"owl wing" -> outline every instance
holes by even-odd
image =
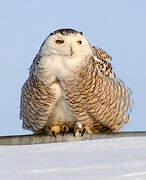
[[[108,131],[115,132],[119,131],[123,126],[123,125],[129,121],[129,113],[131,112],[131,108],[133,103],[133,101],[131,97],[131,90],[125,86],[123,82],[120,80],[114,78],[109,78],[109,76],[101,76],[99,72],[101,68],[93,68],[96,66],[96,62],[93,58],[92,60],[92,64],[88,66],[88,72],[89,72],[88,76],[90,79],[90,83],[92,78],[92,84],[89,85],[92,87],[86,87],[87,89],[89,88],[88,94],[88,98],[87,107],[86,105],[88,115],[92,117],[94,120],[93,131],[97,132],[96,131],[96,130],[100,132]],[[95,72],[91,73],[90,69],[91,65]]]
[[[69,105],[71,110],[77,118],[79,122],[89,129],[89,132],[97,133],[102,132],[116,132],[120,130],[123,126],[123,125],[129,121],[129,114],[131,110],[132,103],[131,92],[124,84],[122,81],[116,79],[110,78],[101,74],[100,70],[97,65],[97,63],[93,57],[83,59],[85,63],[81,66],[79,74],[76,74],[73,80],[65,83],[65,93],[66,99]]]
[[[40,58],[39,54],[37,54],[30,68],[29,74],[29,78],[27,80],[24,84],[21,91],[20,113],[20,119],[24,120],[22,125],[24,129],[28,129],[34,132],[39,132],[45,125],[49,117],[50,119],[51,117],[53,112],[55,100],[56,100],[55,91],[56,90],[52,88],[45,85],[34,73],[35,69],[38,64],[40,60]]]
[[[101,73],[107,77],[109,77],[115,79],[116,77],[115,72],[114,74],[113,69],[111,63],[112,58],[107,52],[100,48],[98,48],[94,46],[93,45],[92,49],[95,61],[98,67],[99,70],[100,68]]]

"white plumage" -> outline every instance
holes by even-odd
[[[20,112],[20,117],[23,121],[23,127],[37,133],[43,132],[54,135],[71,131],[72,131],[76,134],[79,132],[84,133],[118,132],[129,119],[129,113],[132,102],[130,92],[121,81],[117,80],[111,66],[111,57],[106,52],[99,48],[92,47],[86,39],[81,33],[71,29],[60,29],[50,34],[42,45],[31,66],[28,80],[25,83],[22,88]]]

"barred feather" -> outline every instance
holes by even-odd
[[[104,76],[99,73],[101,69],[97,69],[96,62],[93,57],[86,60],[86,65],[82,66],[80,73],[75,74],[75,78],[69,81],[64,81],[64,85],[61,87],[64,89],[65,95],[66,100],[69,106],[76,117],[77,121],[81,122],[85,126],[89,127],[93,133],[104,132],[116,132],[120,130],[123,126],[123,125],[129,121],[129,114],[128,114],[132,104],[131,93],[128,88],[126,88],[122,81],[114,79],[109,78]]]
[[[24,120],[23,121],[23,125],[22,125],[24,129],[28,129],[34,132],[38,132],[43,129],[48,120],[49,119],[53,118],[54,108],[54,107],[56,100],[55,90],[53,88],[49,87],[39,80],[32,72],[28,79],[25,83],[22,88],[21,98],[20,111],[20,119]]]
[[[115,73],[113,71],[111,63],[112,58],[107,52],[100,48],[95,48],[97,47],[93,46],[92,49],[95,61],[98,67],[98,68],[101,72],[101,73],[107,77],[109,77],[115,79],[116,77]]]

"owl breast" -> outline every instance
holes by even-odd
[[[64,97],[63,96],[63,91],[60,86],[58,82],[57,82],[53,85],[53,89],[55,89],[56,93],[56,103],[54,109],[54,113],[53,118],[51,123],[50,118],[47,123],[49,127],[50,126],[58,124],[65,124],[63,123],[67,124],[69,123],[70,125],[74,123],[75,119],[75,118],[68,105]]]
[[[40,60],[37,66],[35,66],[35,74],[47,87],[51,88],[50,90],[54,92],[55,96],[55,103],[52,108],[50,116],[48,118],[48,122],[47,120],[46,124],[48,127],[52,127],[54,125],[59,125],[65,123],[65,124],[69,123],[71,125],[75,119],[75,118],[68,105],[64,97],[63,96],[63,91],[58,81],[57,80],[57,75],[62,79],[63,77],[63,79],[67,78],[68,74],[71,74],[70,70],[64,65],[65,60],[69,61],[68,58],[60,56],[52,55],[52,56],[40,58]]]

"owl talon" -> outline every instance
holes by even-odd
[[[74,128],[71,128],[70,131],[73,135],[74,137],[75,135],[75,133]]]
[[[51,130],[51,135],[53,135],[55,137],[57,137],[55,136],[61,132],[61,129],[59,125],[56,125],[52,127]]]
[[[91,128],[86,126],[85,128],[84,126],[82,133],[81,132],[81,137],[82,137],[86,134],[93,134],[92,130],[91,129]]]
[[[83,137],[86,131],[86,128],[83,128],[83,130],[81,134],[81,137]]]
[[[56,135],[54,131],[52,131],[52,135],[56,138]]]
[[[62,133],[62,135],[63,137],[66,131],[66,127],[64,127]]]
[[[69,132],[70,129],[68,125],[64,124],[61,129],[62,129],[61,132],[62,130],[62,135],[63,137],[65,133]]]

